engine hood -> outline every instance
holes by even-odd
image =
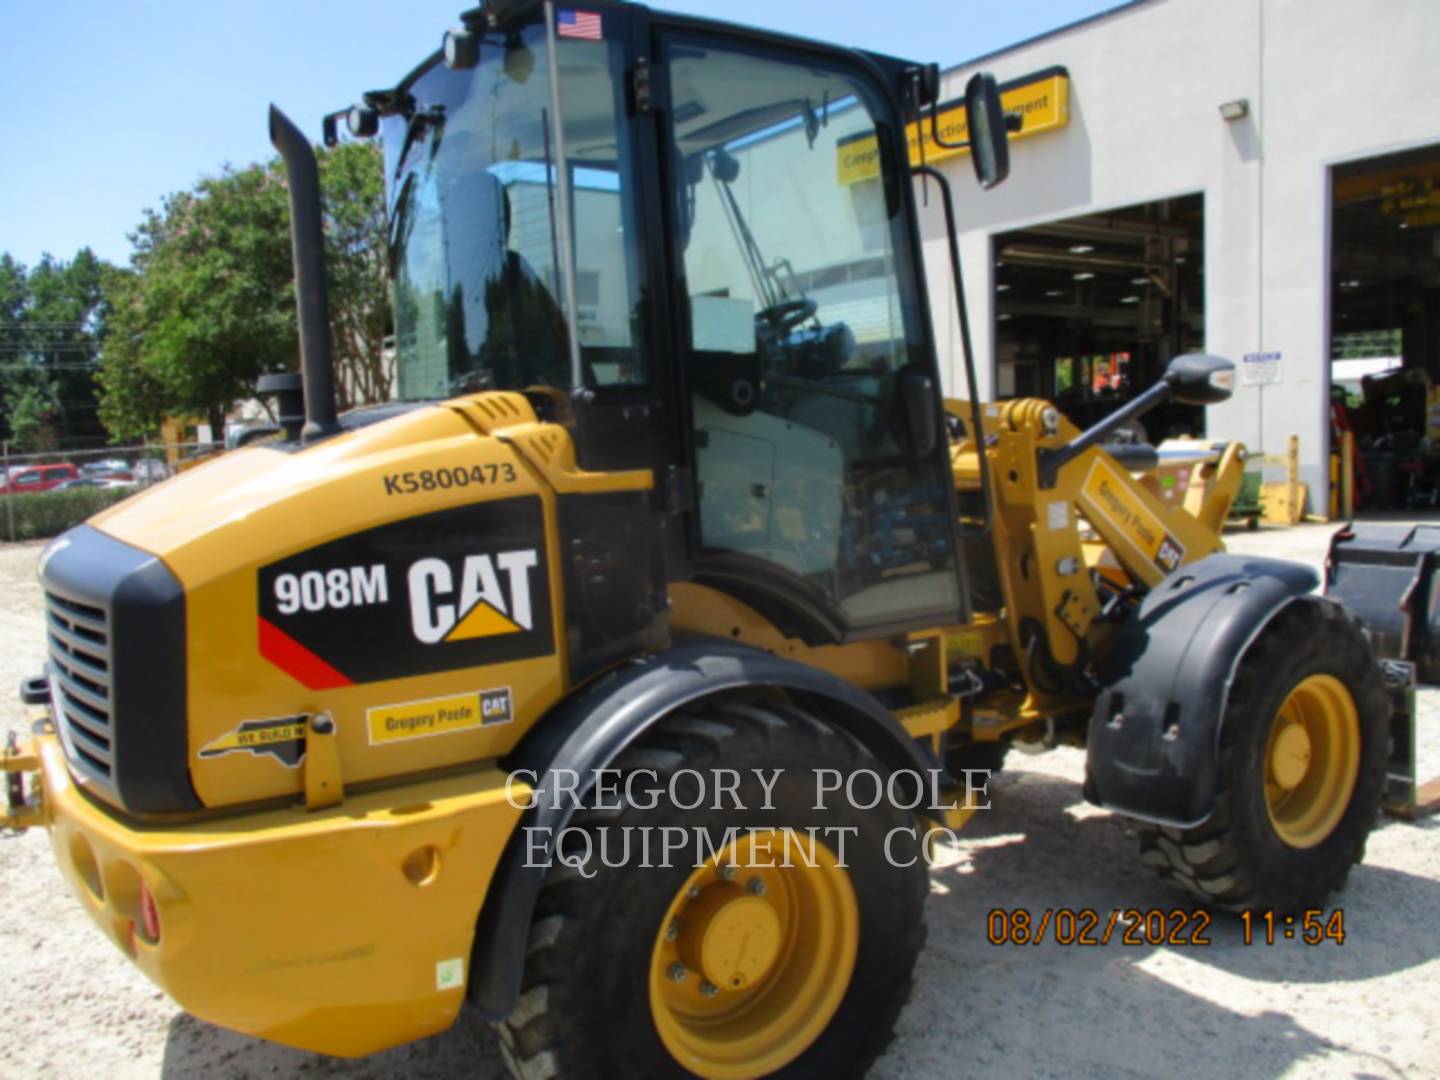
[[[166,583],[166,624],[103,582],[71,590],[73,601],[111,632],[129,692],[106,702],[113,774],[101,778],[124,795],[138,764],[164,749],[175,789],[191,784],[200,807],[235,805],[301,792],[307,748],[306,719],[325,712],[334,725],[346,785],[501,756],[519,735],[518,715],[539,715],[565,686],[559,570],[554,554],[555,486],[577,476],[556,467],[574,464],[565,429],[540,422],[520,394],[492,394],[422,406],[305,447],[243,449],[194,468],[97,516],[53,547],[68,560],[121,571],[132,564]],[[145,808],[185,809],[173,799],[147,802]]]
[[[422,407],[299,450],[258,447],[235,451],[192,469],[96,515],[89,524],[119,540],[159,557],[191,588],[231,569],[244,553],[231,549],[238,537],[252,555],[312,545],[401,516],[425,511],[432,499],[405,500],[405,507],[395,506],[395,495],[436,495],[440,505],[452,504],[456,486],[424,492],[396,492],[406,472],[422,471],[425,464],[454,468],[491,438],[469,421],[462,408],[436,404]]]

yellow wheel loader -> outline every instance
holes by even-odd
[[[1216,908],[1286,910],[1320,903],[1362,856],[1385,774],[1388,705],[1379,665],[1357,625],[1301,566],[1225,554],[1219,535],[1243,468],[1238,446],[1222,452],[1189,507],[1167,507],[1135,480],[1154,452],[1106,443],[1107,434],[1166,400],[1205,405],[1228,396],[1234,368],[1213,356],[1182,356],[1137,400],[1085,432],[1043,401],[979,402],[961,303],[968,400],[943,400],[920,242],[920,186],[945,214],[954,287],[962,296],[949,185],[923,164],[924,148],[967,140],[983,188],[1005,177],[1007,128],[994,80],[979,75],[966,92],[967,131],[941,130],[937,68],[606,0],[573,9],[522,0],[488,0],[445,36],[443,50],[343,115],[352,136],[384,139],[399,399],[336,416],[314,153],[291,122],[272,110],[271,136],[288,164],[303,372],[266,379],[285,430],[146,491],[56,539],[41,556],[49,661],[22,689],[34,726],[5,751],[10,825],[48,828],[59,867],[105,934],[180,1005],[212,1023],[315,1052],[356,1057],[445,1030],[466,1001],[499,1026],[506,1058],[519,1076],[856,1074],[886,1047],[922,943],[926,844],[976,810],[975,787],[1011,744],[1085,746],[1089,800],[1140,821],[1143,859]]]

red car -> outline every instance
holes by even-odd
[[[8,478],[0,477],[0,490],[12,490],[17,493],[46,491],[78,476],[78,470],[73,464],[59,463],[11,468]]]

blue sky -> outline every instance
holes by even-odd
[[[275,101],[318,142],[320,115],[353,101],[364,89],[390,85],[438,46],[443,32],[473,0],[60,0],[0,0],[0,96],[7,108],[0,148],[0,249],[31,265],[46,251],[66,260],[87,244],[103,258],[123,263],[131,251],[127,238],[146,208],[228,163],[241,166],[270,156],[265,120],[267,103]],[[1118,5],[1121,0],[904,0],[881,5],[849,0],[674,0],[655,7],[726,19],[950,65]]]

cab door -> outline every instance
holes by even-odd
[[[897,178],[899,115],[879,69],[861,55],[674,30],[658,34],[658,69],[668,79],[662,128],[677,280],[674,285],[683,400],[695,479],[692,540],[695,577],[752,604],[789,634],[820,644],[960,621],[966,605],[957,557],[952,487],[907,179]]]

